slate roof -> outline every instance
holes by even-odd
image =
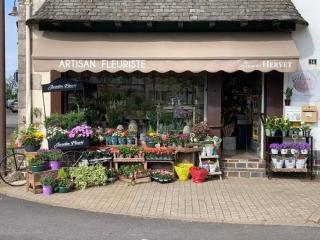
[[[31,22],[48,21],[52,20],[71,21],[186,21],[258,21],[269,20],[292,21],[299,23],[306,23],[295,7],[291,0],[46,0],[37,12],[31,17]]]

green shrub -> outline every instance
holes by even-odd
[[[45,120],[45,124],[46,128],[53,127],[61,127],[62,129],[66,129],[68,130],[85,121],[85,116],[84,112],[72,112],[62,115],[58,114],[54,114],[51,116],[46,118]]]
[[[43,186],[53,186],[55,184],[55,180],[52,176],[48,175],[45,175],[41,177],[40,182]]]
[[[84,189],[88,187],[103,185],[107,184],[106,183],[107,178],[106,174],[105,169],[102,165],[98,164],[99,165],[89,166],[82,166],[74,167],[70,169],[70,176],[75,179],[74,180],[75,186],[77,189]]]

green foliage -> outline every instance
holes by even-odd
[[[76,179],[74,181],[76,189],[84,189],[88,187],[97,186],[106,184],[107,177],[105,172],[105,168],[102,165],[98,164],[99,165],[89,166],[82,166],[74,167],[70,169],[70,176]]]
[[[68,172],[68,171],[65,170],[65,168],[60,168],[57,175],[57,183],[58,187],[64,187],[69,188],[71,185],[71,181],[70,176]]]
[[[44,165],[45,161],[37,156],[35,157],[29,158],[28,160],[28,164],[31,166],[40,166]]]
[[[121,165],[119,168],[119,173],[120,173],[126,176],[126,177],[130,177],[130,175],[133,175],[136,171],[140,171],[144,170],[144,168],[143,164],[139,163],[140,164],[130,164],[132,165],[127,164]]]
[[[62,151],[58,149],[53,149],[55,150],[39,150],[38,153],[38,158],[42,159],[44,161],[58,161],[62,159],[63,155]]]
[[[66,129],[68,130],[85,121],[85,113],[83,112],[71,112],[63,115],[59,114],[54,114],[51,116],[46,118],[45,120],[45,124],[46,128],[53,127],[61,127],[62,129]]]
[[[293,88],[289,87],[287,87],[284,94],[285,95],[285,99],[288,100],[290,100],[292,96],[293,92]]]
[[[85,120],[89,126],[95,126],[98,121],[100,120],[100,116],[99,111],[96,110],[98,109],[87,109],[86,111],[85,109],[84,116]]]
[[[55,184],[55,180],[52,176],[48,175],[45,175],[41,177],[40,182],[43,186],[53,186]]]
[[[115,169],[108,169],[110,170],[106,170],[106,174],[108,178],[112,178],[117,177],[118,173]]]

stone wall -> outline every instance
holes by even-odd
[[[19,7],[18,12],[19,10],[18,23],[18,71],[19,77],[18,75],[19,80],[18,89],[18,97],[19,105],[18,122],[19,126],[23,125],[25,122],[26,99],[25,83],[26,75],[26,37],[25,12],[26,14],[25,1],[27,0],[20,0],[19,3]]]

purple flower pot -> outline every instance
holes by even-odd
[[[52,194],[53,193],[53,189],[52,186],[43,186],[43,195],[46,195],[47,196]]]
[[[60,166],[60,162],[56,161],[50,161],[50,169],[53,170],[59,170]]]

